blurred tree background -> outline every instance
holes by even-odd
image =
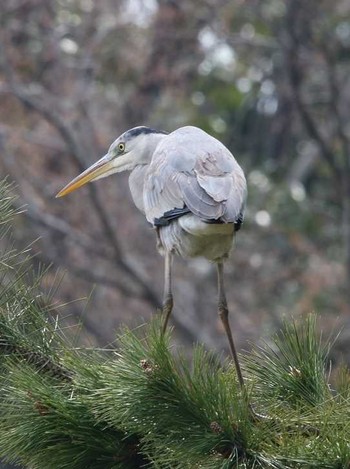
[[[302,315],[316,310],[322,317],[322,329],[345,327],[334,351],[336,363],[341,354],[350,363],[350,306],[350,129],[348,116],[350,107],[350,3],[346,0],[199,0],[195,2],[171,0],[15,0],[1,2],[0,147],[0,169],[18,184],[19,206],[26,204],[26,212],[17,223],[15,244],[23,248],[35,239],[33,265],[52,264],[42,282],[49,299],[66,319],[68,328],[81,321],[86,332],[81,339],[101,346],[113,340],[116,327],[123,321],[133,326],[150,317],[160,303],[164,265],[156,252],[154,233],[134,206],[128,191],[128,175],[118,175],[88,186],[59,201],[53,196],[72,178],[104,154],[111,142],[122,132],[135,125],[145,125],[169,131],[187,124],[200,126],[228,146],[246,172],[249,191],[247,216],[227,268],[227,285],[231,322],[238,345],[247,347],[246,340],[256,341],[278,327],[283,315]],[[189,344],[197,340],[220,350],[227,346],[216,312],[215,268],[199,259],[187,263],[177,258],[174,271],[175,309],[173,319],[180,343]]]

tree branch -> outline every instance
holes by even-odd
[[[350,164],[349,160],[350,150],[350,143],[349,139],[346,134],[345,129],[345,123],[342,117],[340,110],[340,105],[341,99],[339,89],[340,89],[336,74],[336,65],[333,58],[332,53],[334,54],[336,52],[328,50],[327,46],[325,44],[325,60],[327,67],[327,76],[331,98],[329,101],[329,105],[334,116],[336,121],[337,135],[342,145],[344,158],[345,167],[350,171]]]
[[[26,107],[38,113],[54,127],[64,140],[73,159],[80,172],[85,169],[85,157],[86,151],[78,142],[74,132],[61,116],[50,106],[45,104],[49,99],[42,92],[39,99],[24,87],[18,84],[12,69],[5,55],[3,49],[2,56],[2,61],[8,82],[9,88],[1,91],[10,93],[14,96]],[[104,207],[99,200],[96,189],[93,185],[89,185],[88,188],[92,202],[105,234],[114,251],[113,259],[117,266],[125,272],[129,277],[143,291],[142,296],[152,307],[156,308],[160,306],[160,300],[153,290],[140,275],[123,256],[115,231],[109,221],[108,216]]]
[[[298,34],[297,29],[298,18],[302,11],[302,6],[299,0],[289,0],[286,16],[286,30],[288,34],[288,40],[286,55],[289,82],[293,91],[293,97],[296,108],[309,135],[316,143],[322,156],[327,163],[336,178],[341,178],[341,168],[337,165],[332,151],[323,137],[312,115],[303,100],[301,91],[303,78],[302,77],[302,68],[299,62],[299,54],[301,45]]]
[[[82,248],[89,254],[93,254],[105,260],[110,262],[111,256],[107,249],[102,246],[101,243],[97,243],[83,232],[74,229],[67,223],[63,220],[55,216],[46,213],[40,210],[31,202],[31,203],[23,214],[33,221],[42,225],[49,229],[49,230],[57,233],[65,237],[68,237],[70,241]]]

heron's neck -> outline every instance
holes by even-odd
[[[129,186],[132,197],[134,202],[136,206],[140,211],[144,213],[143,193],[145,176],[148,168],[148,163],[143,165],[139,165],[134,168],[131,172],[129,178]]]
[[[135,167],[142,165],[148,165],[151,161],[154,153],[157,147],[162,140],[167,137],[167,134],[161,133],[155,133],[153,134],[147,134],[143,137],[144,141],[140,141],[140,152],[137,158],[137,163],[135,160]]]
[[[155,151],[160,142],[168,135],[160,133],[159,134],[155,133],[151,135],[146,135],[147,141],[141,142],[140,147],[144,149],[138,156],[137,161],[135,165],[132,169],[129,178],[129,185],[132,197],[134,202],[136,206],[140,211],[144,213],[143,195],[144,183],[145,178],[149,163],[150,164]]]

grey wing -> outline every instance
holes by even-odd
[[[204,132],[196,129],[195,139],[192,135],[174,138],[175,131],[159,147],[154,154],[146,175],[144,186],[144,201],[146,217],[153,224],[167,214],[170,219],[175,213],[180,216],[182,208],[185,213],[191,212],[203,220],[208,222],[218,220],[228,223],[234,223],[242,217],[246,195],[246,181],[242,170],[230,152],[219,142]],[[192,130],[196,128],[183,128]]]

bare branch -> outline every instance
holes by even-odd
[[[323,43],[320,50],[326,60],[327,74],[330,96],[327,110],[333,118],[336,128],[336,134],[342,148],[343,157],[342,161],[338,161],[331,146],[331,141],[328,143],[323,136],[320,128],[302,98],[301,90],[303,78],[301,65],[298,61],[302,44],[298,27],[303,16],[303,4],[301,0],[289,0],[286,18],[286,28],[288,32],[289,46],[286,54],[290,83],[294,93],[293,97],[300,116],[310,137],[315,141],[323,158],[327,163],[333,174],[335,182],[334,186],[338,194],[342,209],[343,235],[345,262],[348,281],[350,277],[350,157],[350,143],[345,131],[345,127],[340,110],[340,89],[336,75],[336,66],[333,58],[334,52],[330,43]]]
[[[65,142],[70,153],[80,171],[85,170],[85,149],[79,144],[74,132],[61,116],[52,107],[45,104],[48,100],[41,93],[40,98],[29,91],[25,87],[18,85],[10,66],[5,57],[3,56],[7,78],[9,81],[9,91],[14,96],[25,106],[37,112],[51,124],[59,133]],[[89,192],[92,202],[105,234],[114,251],[113,259],[117,266],[124,271],[135,284],[139,286],[143,292],[143,297],[151,306],[156,307],[160,306],[160,301],[154,291],[124,257],[120,248],[119,242],[104,207],[99,200],[96,189],[93,185],[88,185]]]
[[[122,283],[108,277],[101,276],[90,271],[77,267],[77,266],[65,261],[57,256],[52,256],[48,258],[42,255],[38,255],[38,257],[43,263],[48,264],[53,263],[67,269],[73,275],[83,280],[92,284],[119,290],[126,296],[145,300],[144,293],[132,291]],[[189,343],[193,343],[197,338],[197,324],[193,324],[192,327],[188,324],[188,321],[184,321],[173,315],[171,321],[174,325],[178,333]]]
[[[77,277],[87,282],[92,284],[99,285],[109,288],[116,289],[126,296],[130,297],[134,297],[144,299],[142,293],[137,293],[136,288],[132,291],[128,286],[126,286],[123,282],[119,281],[115,278],[112,278],[97,274],[93,272],[83,268],[78,267],[70,262],[52,253],[51,252],[50,256],[46,256],[42,254],[38,254],[37,257],[40,261],[47,265],[50,264],[54,264],[59,266],[65,269],[72,274]]]
[[[344,159],[345,167],[350,171],[350,163],[349,159],[350,151],[350,143],[349,139],[346,134],[345,129],[346,124],[342,117],[340,110],[340,104],[341,100],[340,93],[340,87],[337,78],[336,69],[336,65],[333,58],[332,54],[335,51],[331,51],[325,48],[325,57],[327,68],[327,76],[331,97],[329,104],[336,121],[337,127],[337,132],[339,140],[342,144],[343,148]]]
[[[299,62],[299,54],[301,45],[298,34],[296,29],[300,12],[302,9],[299,0],[289,0],[288,4],[288,8],[286,16],[286,29],[288,33],[289,42],[287,46],[286,56],[289,80],[293,93],[293,99],[298,112],[307,131],[310,137],[315,141],[318,146],[322,156],[336,177],[341,179],[341,170],[335,161],[333,153],[324,138],[308,108],[303,101],[301,89],[303,80],[302,73],[302,68]]]
[[[89,254],[94,254],[102,258],[107,261],[111,261],[111,253],[99,243],[97,243],[83,232],[73,229],[70,225],[60,218],[46,213],[39,209],[31,202],[24,214],[33,221],[38,223],[63,236],[68,237],[70,241],[82,248]]]
[[[337,79],[336,70],[336,65],[332,56],[332,52],[326,47],[326,53],[327,73],[330,91],[331,93],[331,110],[334,115],[336,124],[338,138],[342,145],[343,161],[343,167],[341,183],[342,187],[342,215],[345,261],[347,275],[348,281],[350,278],[350,142],[345,130],[346,124],[341,115],[340,106],[341,99],[340,94],[340,87]]]

